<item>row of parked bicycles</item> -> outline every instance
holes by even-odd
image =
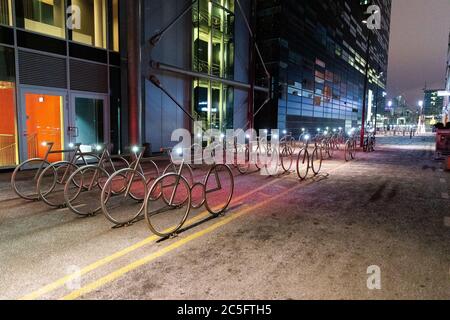
[[[128,148],[126,154],[118,155],[111,155],[111,144],[93,146],[88,152],[82,150],[82,144],[71,144],[67,150],[55,150],[53,142],[44,143],[47,148],[44,157],[25,161],[14,170],[11,180],[12,188],[19,197],[31,201],[41,201],[54,208],[67,208],[78,215],[88,217],[102,212],[109,221],[116,227],[132,224],[138,220],[145,219],[151,231],[162,238],[174,235],[183,227],[192,209],[204,208],[215,217],[228,209],[234,193],[235,183],[233,168],[241,174],[260,172],[269,176],[276,176],[295,171],[299,179],[304,180],[309,174],[318,175],[322,167],[322,161],[326,158],[331,158],[336,151],[343,149],[346,161],[356,158],[356,134],[351,134],[347,137],[340,131],[331,133],[325,132],[314,135],[304,132],[296,140],[290,133],[284,133],[281,138],[270,135],[256,139],[256,143],[247,142],[238,145],[237,140],[219,143],[211,142],[214,146],[209,148],[212,157],[219,155],[225,157],[227,148],[232,148],[235,157],[233,163],[191,164],[196,162],[187,162],[180,156],[184,153],[193,153],[194,148],[199,148],[204,152],[203,146],[194,146],[184,150],[167,148],[162,150],[163,154],[156,157],[144,157],[146,148],[136,146]],[[64,154],[66,160],[50,163],[49,158],[54,154]]]

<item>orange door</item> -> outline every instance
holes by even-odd
[[[53,150],[59,150],[63,149],[64,142],[63,115],[63,97],[56,95],[49,95],[30,93],[25,93],[26,129],[26,137],[28,152],[28,158],[43,158],[47,149],[44,142],[54,142]],[[63,160],[62,154],[53,154],[49,156],[49,161],[53,162]]]

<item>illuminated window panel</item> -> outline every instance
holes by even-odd
[[[13,22],[12,15],[12,10],[11,12],[12,4],[12,0],[0,0],[0,24],[5,25],[12,26],[12,20]]]
[[[119,8],[118,1],[120,0],[112,0],[112,32],[111,49],[114,51],[118,52],[119,50]]]
[[[14,49],[4,47],[0,47],[0,130],[0,167],[11,167],[18,164],[17,132],[16,123],[15,81],[14,58]]]
[[[65,38],[65,19],[64,0],[16,0],[17,27],[59,38]]]
[[[193,8],[193,20],[192,69],[198,72],[208,74],[220,78],[233,79],[234,73],[234,45],[233,41],[234,35],[234,1],[230,0],[217,0],[211,1],[203,0],[199,0]],[[221,82],[217,82],[202,80],[196,80],[193,84],[193,112],[204,124],[204,128],[212,128],[222,130],[233,127],[233,111],[234,97],[233,88],[222,84]]]
[[[81,43],[101,48],[106,48],[107,41],[106,30],[107,13],[106,6],[106,0],[72,0],[72,5],[80,7],[81,17],[81,28],[72,30],[72,36],[71,40]]]

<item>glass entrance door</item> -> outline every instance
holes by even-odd
[[[93,150],[96,145],[107,143],[109,139],[106,134],[108,121],[106,109],[107,105],[105,96],[89,95],[74,95],[72,98],[72,107],[73,111],[72,113],[74,121],[74,142],[82,144],[81,149],[82,151],[89,152]]]
[[[44,158],[47,148],[45,142],[54,142],[53,150],[59,150],[64,149],[65,140],[64,119],[64,94],[55,94],[47,92],[29,91],[23,91],[22,98],[22,113],[24,118],[22,122],[23,126],[22,145],[22,153],[24,159],[39,158]],[[49,161],[53,162],[63,160],[63,154],[53,154],[49,156]]]

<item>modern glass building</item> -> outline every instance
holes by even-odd
[[[113,141],[118,147],[121,94],[120,19],[120,0],[0,0],[0,168],[13,167],[19,162],[30,158],[41,157],[45,151],[42,142],[54,142],[56,149],[66,148],[69,143],[81,142],[84,149],[89,149],[94,144]],[[62,155],[54,155],[51,161],[61,160]]]
[[[355,127],[361,125],[366,63],[369,62],[368,73],[367,108],[366,121],[374,122],[376,114],[384,113],[384,105],[389,37],[391,0],[344,0],[340,1],[330,0],[313,1],[307,0],[300,1],[288,0],[256,0],[255,4],[257,39],[262,46],[263,54],[273,76],[274,100],[257,116],[256,126],[260,128],[279,128],[298,134],[302,128],[313,130],[321,128]],[[372,3],[380,7],[381,29],[369,30],[364,22],[370,15],[364,13]]]
[[[440,90],[432,89],[427,89],[425,90],[424,91],[424,103],[423,107],[424,111],[424,115],[427,117],[431,117],[435,119],[435,121],[440,122],[442,117],[442,112],[444,105],[444,97],[439,95],[438,92],[442,91],[446,91],[443,89],[438,89]]]

